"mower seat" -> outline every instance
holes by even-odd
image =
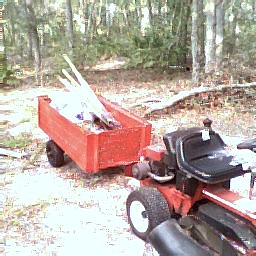
[[[176,143],[178,139],[187,135],[189,135],[193,133],[201,131],[202,128],[196,127],[192,127],[194,128],[182,129],[169,133],[165,134],[163,137],[164,144],[165,144],[168,155],[170,165],[172,165],[169,167],[177,170],[179,168],[177,163],[176,156]]]
[[[226,181],[230,179],[244,174],[242,164],[236,163],[234,160],[234,156],[230,155],[230,151],[225,148],[225,144],[219,135],[213,131],[210,131],[210,139],[203,141],[201,132],[196,132],[190,135],[188,135],[179,138],[176,144],[177,161],[179,169],[186,174],[196,179],[206,183],[217,183]]]

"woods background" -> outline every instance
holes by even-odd
[[[3,76],[7,77],[14,72],[25,67],[34,67],[37,74],[43,71],[44,75],[51,76],[60,70],[63,63],[61,56],[64,53],[68,53],[78,67],[94,65],[98,60],[104,60],[115,57],[124,57],[128,60],[127,67],[155,67],[167,70],[171,68],[188,69],[193,70],[192,78],[193,84],[198,85],[202,81],[210,81],[230,80],[242,83],[251,81],[254,75],[256,50],[255,43],[256,27],[255,0],[139,0],[60,0],[56,1],[44,0],[9,0],[5,2],[4,19],[0,24],[4,29],[4,39],[1,51],[7,60],[8,65],[1,65],[6,69]]]

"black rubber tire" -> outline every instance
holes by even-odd
[[[148,236],[151,231],[157,226],[163,222],[171,218],[171,213],[168,206],[167,202],[160,192],[156,188],[148,187],[143,187],[130,193],[128,197],[126,202],[126,206],[128,221],[134,234],[143,240],[148,242]],[[134,223],[132,210],[133,212],[136,204],[142,205],[145,210],[140,213],[137,214],[143,219],[147,219],[145,227],[143,227],[143,230],[138,230],[138,224]]]
[[[53,140],[49,140],[46,144],[46,152],[49,163],[54,167],[59,167],[63,165],[64,163],[64,152]]]
[[[132,171],[133,177],[139,180],[142,180],[148,177],[148,173],[151,169],[148,163],[146,162],[139,162],[135,164],[132,167]]]

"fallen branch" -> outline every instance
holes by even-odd
[[[176,103],[180,101],[184,100],[189,97],[195,95],[199,93],[210,92],[216,91],[220,91],[227,88],[228,89],[241,88],[252,87],[256,86],[256,82],[252,82],[254,83],[241,84],[223,85],[222,85],[214,87],[207,87],[203,86],[194,88],[189,90],[179,92],[179,93],[173,96],[169,99],[168,100],[153,104],[144,112],[144,116],[146,116],[155,111],[164,109],[165,108],[170,107]]]
[[[154,98],[149,98],[145,99],[142,101],[138,103],[131,104],[130,107],[137,107],[143,105],[147,103],[152,103],[152,102],[156,103],[157,102],[161,102],[161,100]]]
[[[0,149],[0,155],[12,157],[17,158],[22,158],[26,156],[28,155],[26,153],[22,153],[9,150],[1,148]]]

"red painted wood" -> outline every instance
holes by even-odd
[[[98,134],[85,130],[63,117],[54,109],[50,105],[51,100],[46,96],[40,96],[38,99],[38,119],[39,127],[65,151],[73,161],[74,161],[86,172],[95,172],[101,169],[122,165],[128,165],[139,161],[141,155],[144,147],[150,145],[151,133],[151,125],[145,120],[130,113],[129,111],[125,110],[116,104],[110,102],[100,97],[100,99],[107,109],[121,124],[123,128],[105,131]]]

